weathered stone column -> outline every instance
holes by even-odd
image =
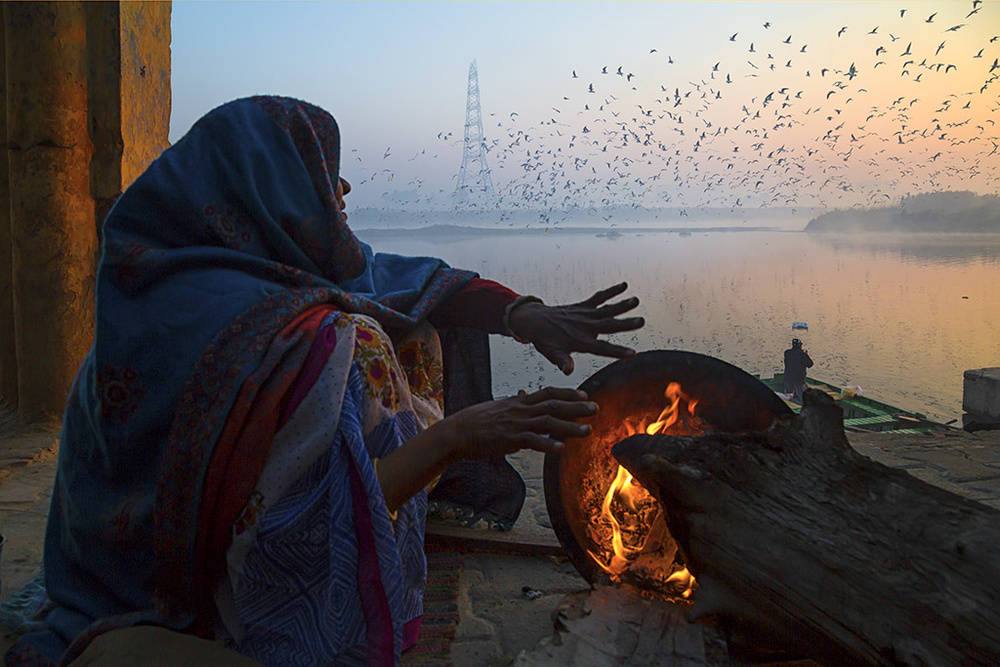
[[[13,283],[13,307],[18,379],[18,408],[30,419],[46,414],[61,415],[70,383],[92,340],[94,317],[94,285],[97,236],[94,221],[94,204],[89,192],[89,167],[92,151],[88,130],[86,29],[83,3],[74,2],[4,2],[3,7],[6,30],[7,118]]]
[[[70,383],[93,340],[95,275],[100,223],[116,198],[168,144],[170,104],[170,2],[4,2],[3,7],[4,96],[6,150],[0,160],[0,313],[0,394],[29,418],[61,414]]]
[[[171,2],[86,2],[89,67],[88,87],[91,137],[95,149],[90,172],[91,194],[95,201],[98,227],[117,197],[168,145],[169,119],[171,104],[170,72]]]
[[[11,407],[17,407],[17,377],[16,350],[14,334],[13,289],[13,273],[11,263],[11,229],[7,151],[6,94],[6,63],[4,42],[5,30],[0,26],[0,148],[0,229],[0,402]]]

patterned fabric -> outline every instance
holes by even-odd
[[[414,393],[407,379],[415,371],[436,367],[440,376],[440,348],[433,328],[421,326],[399,347],[412,352],[396,355],[393,345],[373,320],[363,316],[337,314],[326,319],[334,344],[313,383],[273,441],[271,453],[242,516],[233,529],[233,538],[227,554],[228,576],[215,593],[224,624],[238,650],[268,665],[307,664],[340,664],[374,656],[366,647],[385,639],[385,662],[394,663],[400,658],[403,624],[421,615],[426,566],[423,545],[426,493],[420,493],[402,506],[391,521],[381,495],[372,461],[387,454],[444,414],[439,395]],[[359,587],[357,562],[365,560],[358,535],[362,528],[351,512],[359,505],[367,508],[378,568],[377,584]],[[367,621],[364,598],[375,589],[384,600],[388,618]],[[365,491],[360,499],[351,495],[351,471],[356,469]],[[386,637],[371,635],[383,623]]]
[[[209,583],[224,566],[230,531],[252,494],[296,382],[331,309],[370,316],[395,338],[410,330],[475,274],[451,269],[437,259],[377,254],[355,238],[337,204],[335,190],[339,176],[339,130],[330,114],[302,101],[274,97],[241,99],[224,105],[202,117],[182,139],[162,154],[121,196],[105,219],[98,277],[95,340],[74,381],[64,417],[58,468],[45,541],[45,584],[52,608],[42,620],[47,628],[20,638],[7,655],[10,661],[41,655],[53,661],[78,655],[94,635],[118,627],[145,622],[208,633],[216,622]]]

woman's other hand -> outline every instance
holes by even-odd
[[[598,339],[598,335],[635,330],[645,325],[642,317],[618,317],[638,306],[638,298],[632,297],[615,303],[604,304],[610,299],[624,292],[629,286],[624,282],[597,292],[589,298],[579,303],[560,306],[547,306],[541,303],[529,302],[518,305],[508,314],[508,327],[519,337],[532,343],[538,351],[568,376],[573,371],[574,363],[570,353],[581,352],[616,358],[626,358],[636,355],[633,349]]]
[[[584,392],[569,388],[547,387],[529,394],[522,391],[516,396],[473,405],[457,412],[435,425],[447,430],[444,437],[452,443],[451,456],[454,460],[488,458],[509,454],[525,448],[545,452],[560,451],[564,439],[587,436],[590,432],[589,425],[577,424],[576,420],[592,416],[597,412],[597,405],[589,400]]]
[[[574,389],[549,387],[529,394],[522,391],[516,396],[469,406],[439,421],[406,442],[391,454],[379,460],[377,474],[389,511],[393,512],[404,502],[425,487],[449,466],[459,460],[493,458],[527,448],[547,452],[559,452],[565,439],[588,436],[591,428],[575,421],[596,414],[598,407],[582,392]]]

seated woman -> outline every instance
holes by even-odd
[[[7,655],[10,662],[70,662],[107,631],[149,624],[211,639],[265,664],[392,664],[416,637],[426,571],[423,541],[428,486],[457,460],[494,458],[524,448],[553,452],[588,429],[575,422],[598,408],[574,389],[552,388],[470,405],[445,417],[444,356],[437,329],[462,327],[517,336],[569,374],[574,351],[624,357],[635,353],[596,337],[643,326],[641,318],[619,318],[638,304],[635,298],[605,305],[626,286],[604,289],[580,304],[552,307],[434,259],[375,254],[347,228],[343,198],[350,188],[339,176],[340,131],[328,112],[289,98],[255,97],[227,103],[204,116],[125,191],[104,222],[94,345],[80,368],[67,403],[44,555],[47,601],[35,632],[20,637]]]

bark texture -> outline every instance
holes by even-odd
[[[845,438],[841,410],[821,391],[807,390],[802,414],[777,420],[768,431],[744,435],[714,434],[697,437],[635,435],[615,445],[613,456],[664,504],[669,527],[699,584],[692,616],[718,615],[744,634],[773,641],[825,664],[996,664],[1000,653],[1000,561],[995,554],[1000,541],[1000,511],[923,482],[901,470],[889,468],[855,452]]]

